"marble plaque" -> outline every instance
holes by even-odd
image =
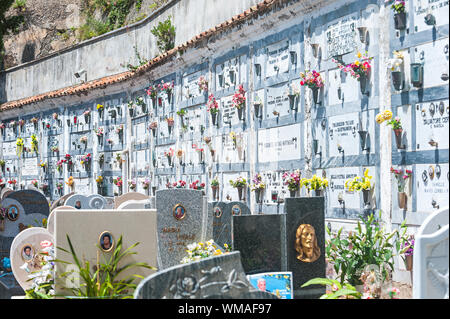
[[[227,126],[231,125],[233,126],[239,124],[240,122],[238,115],[238,111],[236,107],[233,106],[232,100],[233,96],[231,94],[230,96],[224,97],[220,99],[220,105],[221,113],[220,111],[222,122],[223,122],[223,126]],[[247,108],[246,105],[245,108]]]
[[[289,83],[285,83],[283,84],[274,86],[267,88],[267,93],[265,115],[266,118],[277,118],[280,116],[284,116],[290,114],[291,110],[290,109],[290,98],[288,97],[289,89]],[[274,114],[274,112],[278,113],[280,114]]]
[[[355,49],[356,45],[355,37],[358,18],[358,14],[353,14],[344,17],[338,20],[327,25],[325,33],[327,41],[327,54],[328,58],[330,58],[339,55],[343,55],[347,53],[351,52]]]
[[[218,154],[218,159],[219,163],[241,163],[246,161],[247,151],[248,132],[242,132],[238,133],[235,133],[235,142],[229,134],[225,135],[219,136],[214,137],[215,145],[223,145],[216,150]]]
[[[436,209],[445,207],[449,205],[449,163],[445,164],[417,164],[414,170],[414,181],[416,182],[417,200],[417,211],[428,212],[436,210]]]
[[[238,85],[240,83],[244,81],[240,77],[240,57],[236,57],[226,61],[223,63],[217,65],[215,69],[216,71],[216,91],[220,90],[234,86]]]
[[[3,152],[3,156],[16,156],[16,141],[12,141],[14,142],[3,142],[2,144]]]
[[[229,181],[237,179],[240,176],[246,179],[248,184],[248,173],[246,172],[238,172],[236,173],[224,173],[223,176],[223,182],[221,185],[222,196],[222,200],[227,202],[239,200],[238,191],[237,189],[231,186]],[[243,194],[247,199],[247,192],[248,188],[244,188]]]
[[[266,47],[267,56],[266,73],[266,77],[269,77],[287,72],[288,72],[289,68],[289,59],[290,55],[289,50],[289,41],[281,41]]]
[[[259,130],[258,133],[258,161],[263,163],[272,162],[276,162],[282,160],[299,160],[301,156],[300,143],[301,135],[301,128],[300,124],[296,124],[292,125],[274,128]]]
[[[37,158],[25,158],[23,162],[21,173],[22,175],[27,176],[32,176],[39,175],[39,169],[38,165],[39,163]]]
[[[329,182],[329,190],[328,192],[329,196],[328,198],[330,207],[335,207],[340,208],[342,207],[338,200],[340,195],[345,201],[345,208],[349,208],[360,209],[360,196],[359,192],[348,192],[345,188],[345,183],[348,179],[352,179],[356,176],[361,176],[360,169],[359,167],[341,167],[339,168],[332,168],[328,169],[327,174]],[[369,175],[374,176],[374,169],[369,170]]]
[[[416,149],[419,151],[441,149],[449,149],[449,100],[442,100],[440,101],[436,101],[424,103],[416,104],[415,110],[416,114]],[[435,141],[438,145],[433,145]]]
[[[329,70],[328,80],[329,78],[329,86],[327,91],[328,95],[328,101],[329,105],[334,105],[341,104],[347,102],[356,101],[360,99],[359,95],[360,89],[359,90],[360,85],[358,81],[339,69]]]
[[[330,157],[342,156],[342,153],[340,153],[338,147],[341,146],[343,151],[345,155],[355,155],[359,154],[360,146],[360,137],[358,133],[359,127],[359,113],[351,113],[349,114],[341,115],[329,117],[328,121],[329,147],[329,153]]]
[[[427,25],[425,22],[425,18],[428,14],[432,14],[435,18],[436,26],[444,25],[449,23],[449,18],[448,14],[449,6],[449,0],[413,0],[414,11],[413,14],[415,32],[419,32],[433,28],[433,25]]]
[[[284,183],[282,177],[284,171],[265,171],[260,173],[263,181],[266,185],[265,189],[261,196],[263,197],[261,199],[264,204],[268,205],[273,204],[278,204],[278,199],[283,199],[289,196],[289,191],[287,187]]]
[[[200,71],[184,76],[182,80],[182,90],[183,100],[194,98],[198,97],[203,95],[203,92],[200,92],[198,84],[198,80],[202,75],[202,71]]]
[[[414,50],[414,60],[411,59],[411,63],[421,63],[423,66],[423,87],[426,88],[441,85],[448,85],[449,59],[449,42],[448,37],[446,38],[426,43],[410,49],[411,51]],[[410,68],[408,65],[407,70]],[[447,19],[448,21],[448,14]]]
[[[149,137],[147,129],[147,123],[143,122],[134,125],[135,130],[135,134],[134,136],[136,140],[136,144],[145,143],[148,141],[148,137]]]

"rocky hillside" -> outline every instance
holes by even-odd
[[[5,16],[12,15],[23,15],[24,21],[16,31],[3,37],[5,50],[4,65],[6,69],[47,55],[80,42],[143,19],[152,12],[170,0],[15,0],[15,4],[7,11]]]

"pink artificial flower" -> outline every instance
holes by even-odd
[[[53,243],[47,240],[45,240],[40,243],[40,244],[42,248],[47,248],[52,246],[53,244]]]

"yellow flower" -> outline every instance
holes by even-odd
[[[362,56],[361,52],[358,52],[357,55],[358,58],[361,58]]]
[[[385,119],[384,118],[383,114],[381,113],[380,113],[376,115],[376,122],[379,124],[383,123]]]
[[[357,66],[361,65],[359,64],[361,63],[357,60],[353,63]]]
[[[383,115],[383,119],[385,120],[389,120],[391,119],[393,114],[392,113],[390,110],[386,110],[382,113]]]

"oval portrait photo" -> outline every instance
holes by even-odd
[[[33,260],[34,254],[34,250],[32,246],[33,245],[27,244],[22,247],[21,252],[22,259],[26,262],[30,262]]]
[[[178,204],[174,206],[173,211],[173,216],[176,218],[174,219],[180,220],[184,218],[186,214],[186,210],[185,209],[181,204]]]
[[[111,233],[107,231],[103,231],[105,232],[102,232],[99,238],[99,245],[101,249],[105,252],[108,252],[112,250],[114,246],[114,239]]]

